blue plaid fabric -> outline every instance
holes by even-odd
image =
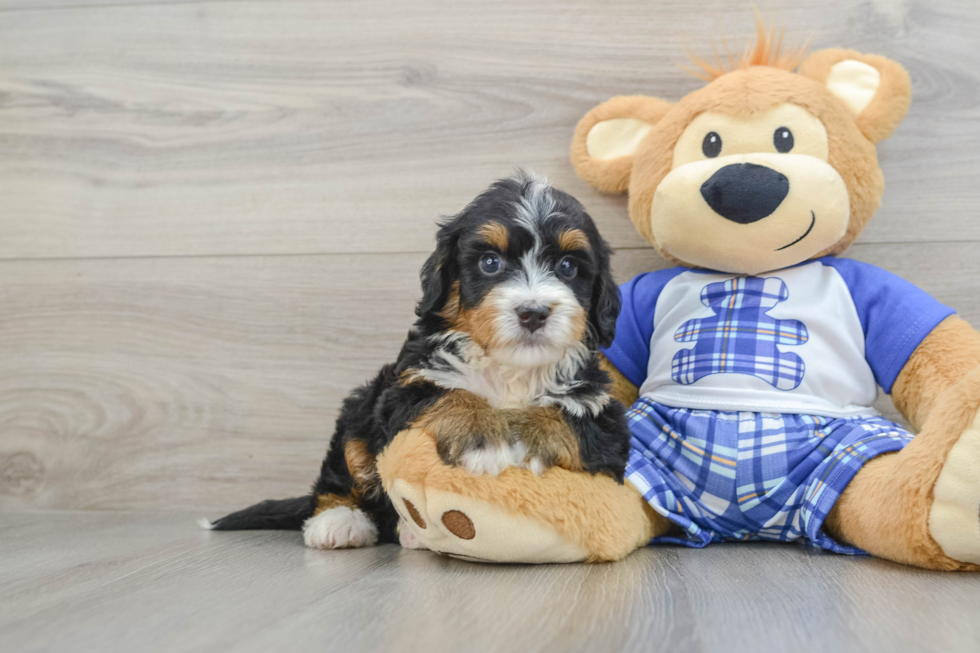
[[[840,553],[863,554],[862,550],[837,543],[822,531],[822,526],[833,505],[858,470],[874,456],[902,449],[913,436],[896,424],[877,416],[837,418],[802,415],[710,411],[672,408],[642,398],[633,405],[628,415],[632,435],[630,459],[626,471],[627,479],[657,511],[683,529],[683,537],[656,537],[653,542],[672,542],[700,548],[715,540],[764,540],[787,541],[803,538],[819,547]]]
[[[686,385],[712,374],[733,373],[754,375],[781,390],[793,390],[803,381],[805,366],[803,361],[797,354],[780,352],[776,345],[801,345],[808,341],[807,327],[799,320],[781,320],[770,317],[766,312],[789,297],[787,285],[779,278],[744,277],[708,284],[701,292],[701,303],[715,311],[716,316],[686,321],[673,336],[677,342],[696,342],[694,349],[681,350],[673,356],[671,376],[675,382]]]

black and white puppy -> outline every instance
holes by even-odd
[[[551,466],[610,475],[622,483],[630,442],[624,407],[609,396],[609,376],[600,368],[598,348],[611,343],[620,306],[619,292],[609,269],[609,249],[580,203],[539,177],[523,173],[497,182],[439,228],[436,249],[421,271],[423,296],[416,309],[418,318],[396,360],[345,400],[322,469],[310,495],[294,499],[266,501],[208,524],[217,530],[303,527],[305,544],[315,548],[357,547],[398,540],[398,515],[381,488],[374,461],[396,434],[414,424],[426,428],[435,437],[438,453],[447,464],[460,465],[473,474],[497,474],[510,465],[529,468],[539,475]],[[411,545],[407,531],[401,543]]]

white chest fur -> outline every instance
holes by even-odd
[[[475,346],[464,347],[458,354],[443,349],[436,356],[442,364],[435,368],[419,370],[418,376],[447,389],[465,390],[485,398],[492,407],[498,409],[518,409],[533,406],[559,405],[578,417],[588,412],[597,414],[609,398],[603,393],[591,397],[574,399],[570,396],[582,383],[576,379],[575,371],[581,368],[583,360],[588,353],[584,347],[569,350],[562,359],[553,364],[530,368],[505,365],[484,354]]]
[[[518,369],[501,365],[486,357],[482,357],[470,363],[456,360],[450,369],[422,370],[419,376],[447,389],[465,390],[485,398],[494,409],[516,409],[539,404],[539,402],[558,386],[552,366],[546,368]]]

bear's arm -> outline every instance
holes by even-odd
[[[619,401],[627,408],[631,406],[638,398],[638,388],[630,381],[610,362],[606,356],[600,353],[599,356],[599,364],[601,369],[609,374],[611,381],[611,386],[610,395]]]
[[[917,431],[921,428],[937,398],[947,389],[956,383],[972,370],[980,366],[980,333],[957,315],[951,315],[937,325],[919,344],[900,372],[892,389],[893,400],[897,408]]]

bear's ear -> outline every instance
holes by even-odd
[[[619,96],[611,99],[590,110],[578,123],[573,137],[570,156],[578,175],[597,189],[607,192],[622,192],[628,188],[634,155],[642,141],[657,122],[665,115],[672,105],[660,99],[644,96]]]
[[[911,82],[908,74],[900,64],[881,56],[862,54],[855,51],[836,49],[829,49],[814,52],[800,66],[799,73],[826,85],[829,91],[843,102],[851,112],[861,132],[870,140],[875,143],[888,138],[905,116],[911,99]]]

